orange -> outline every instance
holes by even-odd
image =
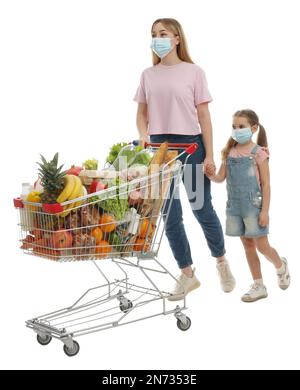
[[[153,227],[150,223],[149,219],[143,219],[139,227],[139,234],[138,234],[140,238],[146,238],[146,236],[151,237],[153,231]]]
[[[97,227],[93,229],[91,233],[92,237],[96,238],[95,239],[96,245],[100,245],[98,244],[102,241],[103,237],[103,233],[102,230],[98,227]]]
[[[138,237],[133,248],[134,251],[142,251],[146,252],[150,250],[150,243],[146,243],[145,240],[146,239],[140,238]]]
[[[100,223],[102,232],[107,233],[109,233],[115,230],[116,228],[116,222],[113,216],[109,214],[103,214],[100,218]]]
[[[95,252],[97,255],[97,257],[107,257],[108,254],[112,251],[112,247],[110,246],[109,242],[103,240],[99,242],[95,248]]]

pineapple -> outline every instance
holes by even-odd
[[[39,171],[39,175],[44,191],[41,195],[41,202],[51,204],[56,203],[57,198],[64,188],[65,183],[64,180],[66,172],[62,170],[63,164],[58,168],[58,153],[56,153],[52,160],[48,162],[46,160],[41,154],[42,163],[36,163],[40,166]]]

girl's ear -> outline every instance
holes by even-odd
[[[254,134],[258,129],[258,125],[255,125],[251,127],[251,128]]]

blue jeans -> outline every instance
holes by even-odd
[[[218,217],[213,207],[211,200],[211,189],[210,180],[204,175],[204,192],[203,207],[198,209],[193,206],[194,200],[188,199],[193,210],[194,215],[201,226],[203,231],[209,248],[213,257],[220,257],[225,254],[223,230]],[[171,205],[167,199],[166,210],[170,207],[170,211],[165,223],[165,230],[171,249],[180,269],[193,265],[190,248],[183,222],[181,201],[177,195],[173,198]],[[205,158],[205,152],[202,135],[191,136],[189,135],[178,135],[167,134],[163,135],[151,135],[150,140],[154,143],[161,143],[166,141],[170,143],[196,143],[200,146],[195,153],[189,157],[188,164],[192,165],[188,171],[192,170],[192,178],[191,178],[193,189],[196,188],[197,173],[196,166],[202,163]],[[183,178],[186,191],[189,195],[190,189],[187,188],[187,178]],[[179,159],[184,162],[186,154]],[[174,186],[171,187],[174,191]]]

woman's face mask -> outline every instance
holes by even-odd
[[[156,55],[162,59],[163,58],[167,55],[169,54],[172,49],[171,38],[152,38],[151,47],[151,48]]]

